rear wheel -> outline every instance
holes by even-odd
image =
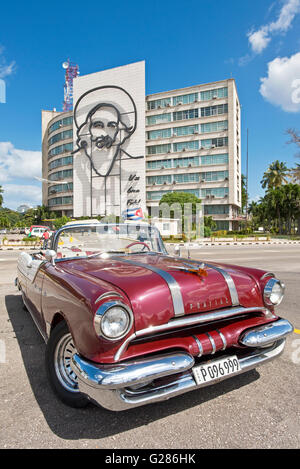
[[[72,356],[76,351],[71,333],[70,333],[66,323],[62,321],[53,330],[48,341],[46,351],[46,367],[47,373],[51,386],[58,397],[66,404],[76,408],[85,407],[89,402],[87,398],[79,392],[78,384],[76,375],[72,370],[70,364]]]

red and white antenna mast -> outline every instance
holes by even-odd
[[[70,62],[70,58],[67,61],[62,64],[62,66],[65,70],[65,78],[64,91],[63,112],[72,110],[73,104],[73,79],[79,75],[79,69],[78,65]]]

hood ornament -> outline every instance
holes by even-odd
[[[198,264],[200,265],[194,264],[192,264],[184,262],[183,265],[187,267],[179,266],[172,266],[175,267],[177,269],[182,270],[185,272],[193,273],[197,275],[202,278],[203,277],[207,277],[208,274],[206,268],[204,267],[206,267],[204,263]]]

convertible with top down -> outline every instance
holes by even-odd
[[[167,254],[158,229],[145,223],[108,224],[97,222],[88,223],[84,221],[64,226],[53,235],[51,249],[31,254],[22,251],[19,258],[16,284],[21,292],[25,308],[29,311],[46,343],[46,370],[52,388],[63,402],[74,407],[83,407],[90,401],[110,410],[118,411],[160,401],[207,386],[257,367],[279,356],[284,349],[286,336],[294,330],[288,321],[277,316],[274,310],[284,296],[284,285],[271,272],[214,262],[197,261]]]

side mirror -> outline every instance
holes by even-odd
[[[56,252],[54,250],[50,250],[48,249],[46,250],[44,255],[47,261],[51,262],[52,265],[55,265],[55,262],[54,261],[56,257]]]

